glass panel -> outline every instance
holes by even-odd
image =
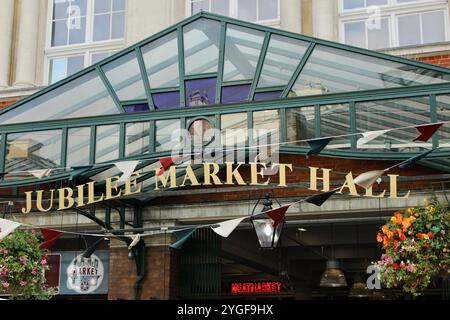
[[[362,8],[365,6],[364,1],[365,0],[343,0],[343,4],[344,10],[356,9],[357,8]]]
[[[173,91],[175,92],[170,92],[156,93],[152,94],[152,96],[154,104],[155,109],[170,109],[179,108],[180,106],[180,95],[179,91]]]
[[[272,35],[269,44],[262,69],[260,78],[258,84],[258,88],[282,85],[286,85],[292,76],[307,48],[308,44],[307,42],[286,37],[277,35]]]
[[[229,9],[230,5],[229,0],[211,0],[211,12],[227,16],[229,15]]]
[[[105,71],[106,76],[114,89],[120,101],[141,99],[146,97],[145,91],[135,51],[131,52],[110,62],[101,68]]]
[[[67,77],[75,73],[80,70],[84,68],[84,54],[79,56],[74,56],[57,58],[51,59],[50,64],[50,83],[54,83]]]
[[[365,21],[358,21],[354,22],[349,22],[344,24],[345,40],[345,44],[361,47],[366,47],[366,35],[365,28],[366,30],[366,25]]]
[[[375,28],[368,28],[368,48],[372,50],[381,49],[390,47],[389,36],[390,38],[389,27],[389,20],[386,18],[384,18],[379,20],[380,24],[378,29],[376,26]]]
[[[257,0],[238,0],[238,19],[240,19],[246,21],[256,21],[257,19]]]
[[[52,40],[52,46],[57,46],[81,43],[85,42],[86,28],[87,0],[83,0],[65,1],[55,0],[53,4]]]
[[[111,37],[111,39],[120,39],[124,37],[125,20],[125,16],[124,12],[122,12],[112,13]]]
[[[101,15],[96,15],[94,18],[93,40],[96,41],[100,41],[109,40],[110,38],[110,23],[111,15],[109,14],[103,14]]]
[[[190,141],[192,146],[201,146],[209,144],[213,140],[214,136],[214,132],[213,127],[210,121],[206,119],[198,119],[194,120],[192,119],[188,119],[188,123],[193,120],[188,126],[188,130]]]
[[[67,151],[67,166],[78,166],[85,165],[89,164],[90,144],[91,127],[83,127],[81,128],[72,128],[68,130]]]
[[[5,163],[5,172],[24,171],[28,170],[41,169],[56,168],[61,166],[61,152],[62,130],[50,130],[46,131],[39,131],[23,133],[7,134],[7,147]]]
[[[438,116],[437,121],[450,121],[450,95],[441,95],[436,97],[437,105],[437,112]],[[439,137],[439,147],[450,147],[450,127],[448,124],[444,124],[444,125],[440,127],[437,133]]]
[[[174,146],[178,145],[179,142],[175,140],[172,140],[172,133],[175,132],[181,128],[181,123],[179,119],[172,119],[168,120],[160,120],[155,122],[156,132],[156,151],[170,151]]]
[[[227,27],[226,38],[225,51],[224,70],[223,81],[248,80],[253,79],[255,72],[261,49],[264,38],[264,32],[253,30],[246,28],[231,25]]]
[[[141,48],[147,72],[150,85],[151,88],[175,87],[179,85],[178,46],[176,32],[173,32],[146,45]]]
[[[326,137],[349,134],[350,133],[350,121],[349,104],[336,104],[334,105],[324,105],[320,106],[320,119],[321,137]],[[327,149],[350,149],[350,137],[349,136],[345,137],[334,138],[327,146]]]
[[[259,140],[268,137],[270,137],[267,143],[275,143],[279,141],[279,137],[280,119],[279,110],[265,110],[261,111],[253,112],[253,136],[255,140]]]
[[[146,112],[149,111],[149,105],[146,103],[143,103],[139,104],[135,104],[123,106],[126,113]]]
[[[311,106],[312,107],[291,108],[287,110],[287,141],[290,142],[315,138],[315,107]],[[309,146],[307,142],[296,142],[288,145],[296,145],[308,147]]]
[[[445,31],[444,12],[440,11],[436,12],[431,12],[422,14],[422,22],[423,42],[424,44],[428,43],[432,43],[441,42],[445,41]]]
[[[255,101],[269,100],[276,99],[280,98],[282,91],[280,90],[277,91],[259,92],[255,93],[254,100]]]
[[[58,119],[64,119],[109,114],[115,114],[119,113],[101,80],[97,75],[96,70],[91,72],[71,81],[52,90],[3,114],[0,115],[0,123],[5,124],[29,122]]]
[[[224,146],[242,145],[244,146],[246,142],[248,137],[247,124],[247,112],[237,113],[221,115],[221,144]]]
[[[438,83],[447,82],[449,79],[449,75],[437,71],[429,70],[396,62],[323,46],[318,44],[313,52],[293,87],[293,94],[299,96],[304,95],[321,94],[364,90]]]
[[[185,67],[185,74],[197,74],[208,73],[217,71],[218,63],[220,28],[220,24],[219,22],[201,18],[184,27],[183,29],[184,43]]]
[[[121,11],[125,10],[125,1],[127,0],[113,0],[113,11]]]
[[[377,5],[386,5],[388,1],[389,0],[366,0],[366,5],[367,7]]]
[[[278,17],[278,0],[259,0],[259,5],[258,20],[262,21],[263,20],[270,20],[277,19]]]
[[[228,103],[234,103],[248,101],[248,98],[251,85],[249,84],[244,84],[246,85],[226,86],[222,88],[221,103],[225,104]]]
[[[193,15],[201,11],[209,11],[209,0],[190,0],[191,2],[191,11],[192,15]]]
[[[100,163],[109,161],[114,160],[119,158],[120,129],[120,125],[107,125],[105,126],[98,126],[96,134],[96,148],[95,162]]]
[[[398,23],[399,45],[402,46],[414,45],[422,43],[421,42],[420,25],[420,17],[417,13],[416,15],[398,16]]]
[[[91,64],[94,64],[100,61],[105,59],[111,55],[113,53],[111,52],[101,52],[99,53],[93,53],[92,56],[91,60]]]
[[[110,12],[111,10],[111,0],[95,0],[94,12],[97,14],[100,13]]]
[[[68,33],[66,20],[57,20],[59,21],[54,21],[52,27],[52,46],[58,46],[67,45],[68,43]]]
[[[194,106],[207,105],[215,103],[215,98],[216,86],[217,78],[208,78],[206,79],[198,79],[194,80],[186,81],[186,103],[188,107]]]
[[[429,97],[422,97],[418,98],[398,99],[359,103],[356,106],[356,124],[357,132],[373,131],[394,128],[399,128],[413,125],[431,123],[431,118],[429,102]],[[406,128],[399,130],[393,130],[381,136],[358,148],[360,150],[375,152],[386,151],[406,152],[411,151],[417,151],[419,147],[431,147],[431,140],[426,143],[412,141],[418,134],[417,130],[413,128]],[[362,136],[356,137],[361,138]]]
[[[69,43],[67,44],[78,44],[83,43],[85,42],[86,32],[86,18],[84,17],[76,17],[73,25],[70,25],[69,32]]]
[[[149,126],[150,128],[149,122],[141,122],[137,123],[126,124],[126,134],[125,141],[126,145],[125,150],[125,156],[135,156],[147,153],[149,152],[149,145],[150,141],[149,134]]]

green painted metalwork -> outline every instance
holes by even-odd
[[[146,94],[147,100],[150,110],[155,110],[154,106],[153,101],[151,94],[151,90],[149,81],[145,66],[145,64],[142,55],[141,49],[139,47],[135,48],[136,54],[138,61],[141,74]]]
[[[255,72],[254,79],[253,79],[249,94],[249,101],[253,101],[255,92],[261,73],[264,62],[264,60],[268,47],[271,33],[266,31],[265,36],[261,50],[260,56],[258,60],[257,66]]]
[[[100,67],[96,67],[97,72],[100,78],[105,86],[107,90],[114,102],[116,106],[120,111],[122,113],[124,113],[124,111],[121,105],[120,101],[117,96],[113,88],[107,79],[107,78],[104,72]]]
[[[179,75],[179,81],[180,85],[179,89],[180,93],[180,106],[181,108],[185,107],[186,103],[185,98],[185,86],[184,82],[185,72],[185,65],[184,48],[183,41],[184,43],[183,34],[183,30],[182,26],[178,26],[176,30],[177,30],[178,48],[178,53]]]
[[[7,138],[5,133],[4,133],[0,135],[0,155],[6,155],[6,150],[7,142],[6,140]],[[0,156],[0,172],[4,172],[5,168],[5,160],[6,156]],[[0,181],[2,178],[4,177],[0,177]]]
[[[226,22],[221,22],[220,39],[219,55],[218,68],[217,77],[216,92],[216,96],[215,103],[217,104],[221,104],[222,83],[224,68],[225,45],[226,34],[226,30],[227,26]]]
[[[68,128],[63,128],[62,131],[61,151],[61,166],[64,167],[66,166],[67,162],[67,150],[68,132]]]
[[[350,133],[356,133],[356,117],[355,113],[356,113],[355,103],[353,101],[349,103],[350,121]],[[357,136],[355,135],[350,136],[351,150],[356,150],[357,146]]]
[[[437,108],[436,95],[432,94],[431,96],[430,94],[430,106],[431,122],[436,122],[438,121]],[[439,143],[439,129],[432,137],[432,142],[433,148],[434,148],[438,147]]]

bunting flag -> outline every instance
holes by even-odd
[[[272,209],[264,212],[264,214],[267,214],[273,221],[273,227],[277,227],[278,225],[283,219],[287,211],[292,204],[288,204],[275,209]]]
[[[371,141],[384,134],[390,131],[390,129],[386,129],[388,130],[384,130],[372,131],[361,133],[363,137],[357,140],[357,148],[359,148]]]
[[[44,242],[39,245],[39,249],[50,249],[58,238],[63,235],[63,232],[58,231],[50,229],[44,228],[40,228],[40,230],[44,239]]]
[[[76,166],[72,167],[72,171],[69,178],[69,181],[71,181],[76,178],[77,178],[83,174],[85,172],[91,169],[93,167],[90,165],[86,165],[88,166]]]
[[[179,250],[195,231],[196,231],[197,227],[193,227],[195,228],[190,228],[177,231],[174,232],[177,238],[177,241],[170,245],[171,248]]]
[[[323,203],[327,201],[338,189],[338,188],[327,192],[311,196],[304,199],[304,201],[315,205],[320,207]]]
[[[434,151],[435,150],[439,148],[435,148],[435,149],[426,150],[426,151],[411,158],[406,160],[406,161],[399,165],[399,168],[403,169],[404,168],[409,168],[420,160],[424,158]]]
[[[372,184],[376,182],[376,180],[382,176],[385,172],[385,170],[373,170],[375,171],[371,171],[365,172],[359,175],[354,179],[354,183],[366,189],[373,185]]]
[[[1,219],[0,217],[0,240],[4,239],[4,238],[10,234],[22,224],[20,223],[5,219]]]
[[[89,258],[97,249],[104,239],[103,237],[97,240],[89,247],[83,252],[82,256],[85,258]]]
[[[164,158],[160,158],[159,161],[160,162],[162,166],[160,170],[158,171],[157,176],[161,176],[164,172],[174,164],[174,160],[176,161],[182,159],[182,157],[173,157],[175,158],[169,157],[162,157]]]
[[[437,123],[421,125],[415,127],[416,130],[421,134],[412,140],[414,141],[418,141],[427,142],[430,137],[443,125],[442,121],[441,123]]]
[[[135,234],[137,235],[133,235],[129,237],[133,240],[132,241],[128,247],[128,250],[130,250],[140,241],[141,237],[141,235],[139,234]]]
[[[306,155],[308,156],[311,155],[316,155],[320,153],[329,143],[333,138],[332,137],[330,138],[325,138],[315,139],[309,140],[307,141],[310,147],[310,150],[308,151]]]
[[[115,182],[118,184],[122,184],[130,178],[139,162],[141,161],[126,161],[118,162],[114,163],[118,170],[122,171],[122,176]]]
[[[211,226],[211,228],[214,232],[223,237],[226,238],[230,235],[243,220],[247,218],[248,217],[241,217],[243,218],[238,218],[221,222],[222,223],[217,224],[217,226]]]
[[[46,177],[51,173],[52,169],[40,169],[38,170],[29,170],[28,173],[39,179],[40,179],[45,176]]]

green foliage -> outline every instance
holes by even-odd
[[[377,236],[377,241],[382,243],[384,252],[377,264],[380,270],[381,281],[388,288],[401,288],[406,292],[412,293],[416,297],[421,291],[429,286],[431,281],[441,273],[447,276],[447,271],[450,267],[450,238],[450,211],[436,200],[432,199],[426,206],[422,207],[409,208],[395,213],[381,229]]]
[[[39,245],[42,240],[40,234],[33,231],[17,230],[0,241],[0,293],[5,293],[9,295],[11,299],[19,299],[23,300],[27,299],[46,300],[50,299],[55,293],[54,289],[47,286],[44,274],[48,269],[46,252],[39,249]]]

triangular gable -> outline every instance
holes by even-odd
[[[78,118],[132,112],[146,112],[155,109],[173,109],[204,104],[220,104],[295,97],[398,87],[408,87],[449,82],[450,70],[440,67],[363,49],[309,37],[209,13],[201,12],[102,61],[52,85],[0,112],[0,125],[60,119]],[[202,77],[208,92],[196,92],[194,82]]]

